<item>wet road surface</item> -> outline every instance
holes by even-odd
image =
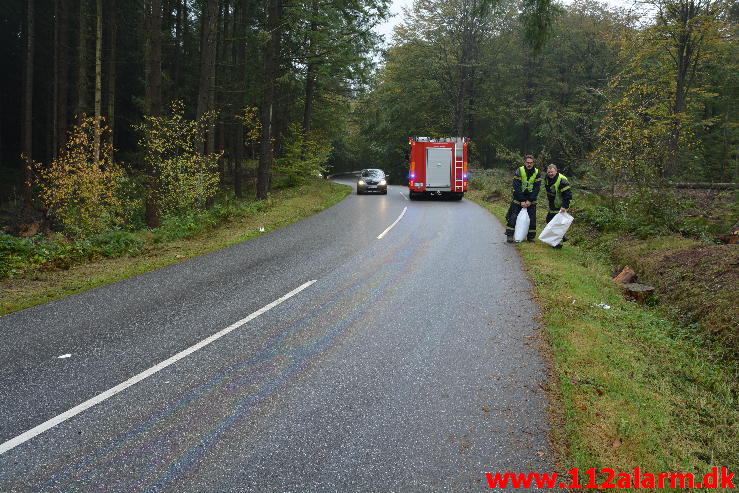
[[[471,201],[407,201],[407,188],[390,186],[388,195],[353,195],[320,214],[242,244],[140,276],[0,318],[0,491],[123,491],[378,492],[479,491],[488,489],[484,472],[549,472],[553,467],[547,436],[546,396],[541,389],[546,367],[538,351],[535,302],[515,249],[506,243],[501,224]],[[21,435],[85,402],[95,404],[25,440]],[[179,354],[179,359],[104,399],[99,395]],[[194,345],[230,327],[229,331],[189,354]],[[272,303],[301,286],[301,290],[277,304]]]

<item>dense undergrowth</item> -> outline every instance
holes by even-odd
[[[111,230],[88,238],[70,239],[60,233],[46,234],[38,234],[28,238],[19,237],[0,232],[0,278],[17,276],[34,269],[43,268],[67,268],[73,265],[96,259],[140,255],[150,245],[165,241],[187,238],[207,230],[230,218],[258,212],[269,206],[269,201],[258,201],[254,199],[238,200],[231,197],[222,199],[211,208],[203,210],[195,210],[176,215],[171,215],[163,219],[161,227],[155,229],[127,230]]]
[[[735,289],[728,283],[722,289],[710,289],[713,305],[704,300],[688,300],[698,277],[726,282],[737,271],[716,273],[725,267],[714,265],[717,255],[737,259],[730,246],[707,242],[711,230],[704,228],[694,237],[686,237],[669,228],[683,226],[679,220],[672,226],[656,223],[659,233],[635,232],[617,228],[615,219],[607,218],[608,228],[587,217],[597,207],[607,207],[602,198],[576,193],[572,211],[576,221],[568,235],[573,239],[560,251],[540,242],[518,246],[534,284],[552,354],[555,379],[552,383],[554,426],[553,438],[562,470],[573,468],[607,467],[626,472],[637,466],[648,472],[675,471],[703,474],[715,465],[737,470],[736,437],[739,428],[737,361],[731,344],[737,312],[731,304]],[[469,196],[503,220],[510,200],[510,178],[507,173],[488,173],[475,179]],[[644,282],[654,283],[659,293],[651,305],[641,305],[626,299],[611,278],[613,268],[627,262],[636,268]],[[621,210],[628,221],[636,221],[634,210]],[[686,262],[680,255],[690,255],[702,261]],[[710,327],[723,327],[721,335],[711,331]],[[687,308],[694,303],[693,313]]]
[[[736,290],[732,287],[739,284],[737,245],[717,244],[716,237],[728,232],[739,216],[739,203],[736,192],[718,192],[685,198],[670,190],[648,190],[630,195],[623,191],[617,194],[598,194],[579,190],[574,179],[575,196],[571,208],[575,223],[569,234],[573,245],[578,245],[593,252],[614,271],[628,264],[637,271],[638,281],[655,286],[657,295],[652,301],[658,304],[678,322],[693,329],[697,338],[716,343],[716,348],[730,359],[739,359],[739,306],[736,302]],[[488,201],[508,205],[510,198],[510,176],[498,170],[478,173],[471,185]],[[539,219],[541,231],[545,214],[546,198],[542,190]]]
[[[132,240],[120,242],[120,246],[110,246],[115,240],[96,248],[110,248],[106,253],[93,253],[89,250],[76,264],[62,267],[59,261],[34,264],[29,263],[13,277],[0,278],[0,316],[134,276],[241,242],[307,217],[336,203],[345,197],[351,188],[322,180],[311,180],[306,185],[278,190],[266,201],[246,200],[230,208],[216,207],[209,211],[170,218],[161,228],[128,233],[124,237]],[[69,241],[56,237],[52,239],[65,243]],[[47,245],[37,237],[38,245]],[[59,256],[67,262],[73,263],[67,257]]]
[[[60,269],[67,269],[73,266],[103,258],[136,257],[158,244],[192,237],[207,231],[233,218],[257,214],[273,206],[273,200],[259,201],[253,197],[239,200],[231,196],[222,198],[209,208],[189,211],[164,217],[161,227],[153,229],[126,230],[122,229],[112,230],[86,238],[72,239],[60,233],[38,234],[28,238],[19,237],[0,232],[0,279],[19,277],[39,270]],[[282,198],[286,196],[310,193],[322,180],[314,180],[309,184],[278,192],[276,197]]]

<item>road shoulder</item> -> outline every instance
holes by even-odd
[[[555,422],[552,441],[559,458],[559,468],[565,472],[577,466],[583,470],[596,466],[613,468],[616,472],[633,470],[637,466],[648,472],[692,472],[701,477],[717,465],[736,469],[732,425],[739,420],[736,402],[736,384],[731,370],[706,348],[694,343],[688,332],[655,308],[626,300],[610,277],[609,267],[593,252],[570,245],[557,251],[538,241],[509,246],[518,250],[534,285],[537,299],[541,305],[547,345],[552,354],[553,372],[550,381],[550,404]],[[501,219],[505,213],[504,204],[486,201],[483,192],[473,192],[467,196]]]

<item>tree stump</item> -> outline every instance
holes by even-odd
[[[636,283],[625,283],[623,286],[624,292],[626,297],[630,299],[634,300],[640,303],[645,303],[648,297],[653,293],[655,288],[652,286]]]
[[[731,228],[730,234],[722,235],[717,237],[717,240],[723,243],[732,244],[739,243],[739,222]]]
[[[636,276],[635,272],[630,266],[626,265],[613,279],[614,282],[621,284],[627,284],[632,282]]]

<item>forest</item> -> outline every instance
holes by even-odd
[[[77,236],[115,227],[129,227],[132,220],[155,228],[167,214],[212,204],[218,194],[229,192],[240,198],[250,190],[263,200],[274,185],[285,185],[305,173],[318,172],[328,162],[344,159],[333,146],[346,131],[343,115],[369,76],[379,37],[371,31],[388,10],[383,0],[314,0],[295,2],[157,0],[15,0],[1,14],[0,42],[5,75],[0,79],[2,202],[19,202],[23,221],[42,219]],[[106,209],[106,224],[85,224],[85,205]],[[272,183],[272,164],[286,183]]]
[[[735,182],[739,171],[738,141],[739,59],[736,41],[739,4],[723,0],[648,0],[628,8],[581,0],[565,5],[543,0],[417,0],[385,43],[374,28],[388,17],[387,0],[10,0],[0,14],[0,59],[4,65],[0,84],[0,198],[3,232],[13,235],[57,231],[70,238],[87,238],[107,231],[155,228],[167,217],[209,208],[228,197],[265,200],[272,190],[294,186],[311,177],[366,167],[384,167],[400,183],[407,173],[405,158],[408,135],[467,136],[473,140],[472,168],[513,168],[524,154],[536,154],[539,164],[556,163],[563,171],[596,188],[623,186],[643,194],[666,182]]]
[[[373,160],[393,160],[393,148],[406,135],[469,135],[476,145],[477,164],[483,168],[513,165],[525,153],[535,154],[541,162],[552,162],[577,176],[592,174],[598,179],[606,170],[620,175],[623,180],[733,181],[737,171],[737,63],[736,30],[739,11],[735,3],[660,0],[638,4],[638,9],[611,8],[594,1],[580,0],[567,5],[552,5],[545,24],[536,23],[514,2],[483,3],[478,1],[446,2],[419,0],[402,24],[368,95],[360,107],[365,124],[361,135],[371,135]],[[526,39],[532,29],[544,30],[540,46],[534,46]]]
[[[705,472],[718,465],[736,470],[739,356],[737,245],[739,241],[739,3],[732,0],[571,0],[415,0],[387,40],[377,33],[391,11],[387,0],[1,0],[0,21],[0,317],[180,262],[191,286],[157,285],[181,306],[190,306],[184,289],[238,294],[241,311],[241,286],[267,293],[276,264],[297,285],[294,256],[283,259],[267,245],[294,234],[287,226],[344,201],[354,188],[324,178],[364,168],[383,168],[394,185],[407,185],[409,136],[470,137],[470,187],[464,202],[405,202],[396,186],[388,196],[349,197],[336,208],[298,226],[332,222],[346,228],[347,243],[332,234],[317,234],[313,245],[288,240],[283,248],[311,252],[334,249],[342,267],[380,249],[370,225],[354,219],[371,211],[405,206],[416,215],[434,211],[453,222],[454,211],[484,208],[504,223],[511,198],[512,172],[531,153],[540,169],[553,162],[572,184],[574,198],[569,211],[575,219],[564,247],[556,250],[540,241],[507,246],[496,219],[454,235],[440,227],[422,233],[443,243],[407,241],[377,258],[378,276],[363,279],[353,265],[351,283],[379,298],[371,307],[394,306],[378,287],[402,262],[416,270],[427,264],[409,262],[415,248],[444,244],[449,265],[522,262],[533,287],[510,287],[511,303],[541,308],[541,332],[525,337],[521,351],[551,353],[551,381],[541,388],[553,402],[551,442],[566,468],[604,466],[624,470]],[[462,321],[487,313],[458,293],[465,317],[447,327],[440,321],[434,344],[466,337]],[[200,269],[204,254],[239,244],[248,253],[221,266],[228,279]],[[642,300],[630,300],[612,278],[628,267],[650,294]],[[338,344],[348,346],[371,335],[369,310],[349,307],[364,324],[352,327]],[[462,257],[454,248],[482,231],[488,236],[474,258]],[[505,349],[513,333],[497,330],[490,318],[490,343]],[[338,271],[321,253],[310,260],[313,272]],[[429,221],[399,222],[395,231],[411,236]],[[458,387],[476,407],[485,389]],[[465,462],[469,441],[449,441]],[[538,221],[542,228],[547,204],[542,190]],[[32,323],[21,328],[36,340],[43,336]],[[98,328],[105,341],[116,337],[104,323]],[[501,451],[520,443],[501,435]],[[485,280],[508,287],[514,277]],[[508,387],[508,377],[492,381],[491,385]],[[500,247],[510,247],[513,257],[500,256]],[[405,318],[385,331],[411,324]],[[523,319],[501,317],[510,326]],[[531,440],[545,431],[531,428]],[[348,204],[361,212],[345,214]]]

